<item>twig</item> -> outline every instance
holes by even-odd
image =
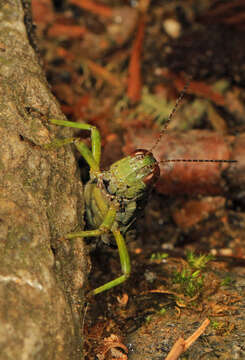
[[[123,85],[122,84],[120,80],[117,76],[113,74],[105,68],[98,64],[88,59],[87,59],[85,60],[84,60],[87,65],[94,74],[111,84],[111,85],[119,88]]]
[[[145,15],[141,15],[139,22],[137,33],[133,44],[129,67],[129,73],[128,84],[127,95],[133,103],[139,100],[141,96],[141,86],[142,88],[141,79],[141,64],[140,60],[142,51],[143,42],[145,26]]]
[[[185,340],[181,337],[176,341],[168,355],[165,360],[177,360],[181,354],[185,352],[200,336],[205,330],[208,325],[209,325],[210,321],[209,319],[205,319],[204,321],[198,329],[186,340]]]
[[[140,0],[138,6],[140,14],[138,25],[138,28],[132,49],[129,66],[129,73],[128,84],[127,95],[132,102],[136,102],[140,100],[141,96],[142,81],[141,78],[141,55],[142,53],[144,36],[146,21],[147,12],[150,5],[150,0]]]
[[[73,4],[77,6],[87,10],[97,15],[100,15],[108,18],[112,17],[112,9],[107,6],[97,3],[91,0],[70,0],[70,4]]]

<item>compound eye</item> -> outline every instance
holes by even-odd
[[[143,182],[144,182],[146,186],[151,186],[158,180],[160,173],[160,169],[158,165],[159,164],[155,164],[155,165],[151,173],[146,176],[143,180]]]
[[[148,150],[142,149],[138,149],[136,150],[129,155],[132,157],[142,156],[142,157],[148,154],[151,155],[151,154]]]

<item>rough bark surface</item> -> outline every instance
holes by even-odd
[[[81,240],[70,242],[61,238],[64,234],[74,229],[81,222],[83,205],[82,189],[73,154],[69,147],[46,151],[43,147],[55,137],[54,131],[62,132],[62,136],[70,132],[48,124],[48,118],[63,118],[60,108],[50,91],[34,50],[30,44],[25,24],[26,19],[30,19],[30,14],[25,13],[30,7],[30,1],[12,0],[0,0],[0,157],[0,324],[0,359],[36,359],[82,359],[81,321],[82,307],[82,287],[86,278],[87,261],[84,246]]]

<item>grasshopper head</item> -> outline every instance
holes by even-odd
[[[123,197],[130,199],[137,198],[141,198],[152,186],[157,180],[160,174],[160,170],[157,162],[152,153],[146,150],[142,149],[138,149],[128,156],[112,164],[109,171],[110,175],[110,180],[108,188],[109,192],[118,196]]]
[[[143,149],[138,149],[129,155],[134,159],[134,160],[136,164],[138,164],[137,168],[139,172],[139,176],[140,178],[147,187],[150,187],[154,185],[158,179],[160,174],[160,170],[158,164],[158,163],[151,152],[147,150]]]

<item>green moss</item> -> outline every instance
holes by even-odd
[[[187,266],[183,268],[180,272],[175,271],[173,278],[173,283],[178,284],[180,288],[178,290],[183,294],[188,297],[192,298],[193,297],[202,291],[205,279],[204,271],[208,262],[214,258],[212,255],[200,255],[196,256],[193,252],[187,252]]]
[[[158,252],[157,253],[153,253],[151,256],[150,260],[161,260],[165,259],[169,256],[168,254],[163,252],[164,253]]]

